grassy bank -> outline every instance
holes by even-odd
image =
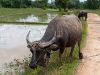
[[[56,9],[52,10],[54,9],[51,10],[51,9],[42,10],[44,9],[34,8],[19,8],[21,9],[13,8],[0,8],[0,23],[12,23],[16,24],[14,23],[19,24],[44,24],[40,22],[43,22],[48,19],[47,13],[50,13],[50,15],[56,15],[54,14],[61,15],[71,13],[77,14],[79,11],[80,10],[70,10],[67,12],[60,11],[62,12],[60,12]],[[39,18],[40,21],[38,23],[34,22],[18,22],[17,20],[21,19],[19,18],[25,19],[29,16],[32,16],[30,15],[34,15],[34,16]]]
[[[34,16],[41,18],[41,20],[46,20],[48,17],[46,16],[47,15],[47,13],[50,13],[50,14],[61,14],[62,13],[54,10],[43,10],[43,9],[37,9],[37,8],[20,8],[20,9],[18,9],[16,8],[16,9],[15,8],[0,8],[0,23],[15,23],[16,22],[19,23],[16,20],[19,20],[20,18],[27,18],[30,15],[34,14]],[[29,23],[28,21],[27,23]],[[19,22],[20,23],[20,22]]]
[[[94,13],[100,15],[100,10],[98,9],[96,10],[87,10],[89,14],[90,13]]]
[[[50,61],[48,65],[49,66],[49,70],[47,75],[73,75],[75,70],[77,67],[79,61],[78,54],[78,47],[76,43],[76,46],[74,50],[73,57],[71,58],[66,58],[68,55],[70,51],[70,48],[66,48],[66,49],[63,55],[62,60],[62,66],[58,67],[57,65],[58,61],[58,51],[53,52],[52,50],[51,55]],[[16,59],[12,62],[6,65],[8,67],[6,68],[10,67],[12,69],[9,69],[6,71],[4,75],[14,75],[14,73],[17,75],[40,75],[42,71],[43,67],[39,66],[38,67],[38,68],[34,70],[30,69],[28,65],[29,63],[30,58],[31,56],[24,58],[22,62],[22,59],[21,61],[18,59]],[[81,48],[84,46],[86,38],[87,27],[87,23],[84,21],[82,21],[83,26],[82,29],[82,41]],[[2,75],[1,72],[0,75]]]
[[[77,67],[79,61],[78,54],[78,47],[77,44],[74,50],[73,57],[68,59],[65,58],[68,56],[68,55],[70,51],[70,48],[67,48],[64,53],[62,59],[62,66],[58,67],[57,68],[58,56],[58,51],[54,52],[52,50],[51,55],[51,56],[49,64],[48,63],[49,70],[47,75],[73,75],[74,72],[76,67]],[[17,24],[22,23],[20,22],[16,22],[14,21],[20,18],[20,17],[24,18],[28,16],[27,15],[31,14],[29,15],[33,14],[37,15],[43,18],[45,17],[43,16],[47,14],[45,13],[52,13],[50,14],[55,13],[56,15],[56,13],[60,15],[65,14],[67,13],[65,12],[60,12],[53,10],[54,11],[50,10],[45,10],[32,8],[18,9],[2,8],[0,8],[1,12],[0,13],[0,22],[3,23],[13,23]],[[14,72],[15,70],[15,74],[20,75],[37,75],[41,74],[41,72],[43,68],[39,66],[38,67],[38,68],[34,70],[30,69],[28,65],[29,61],[29,58],[26,59],[26,58],[22,61],[24,62],[21,62],[17,60],[15,60],[15,63],[10,63],[9,66],[12,67],[21,67],[18,69],[13,69]],[[83,28],[82,33],[82,43],[81,48],[83,47],[86,39],[87,25],[88,24],[84,21],[82,21],[83,26],[82,30]],[[7,75],[13,75],[12,72],[13,71],[8,71],[4,74]],[[71,13],[73,13],[77,14],[79,10],[77,11],[71,10],[70,14]],[[35,24],[30,22],[28,23],[27,24],[31,23],[29,24]],[[23,23],[21,24],[25,24],[27,23],[22,22]],[[37,24],[39,23],[34,23]],[[40,22],[39,24],[41,24]],[[23,73],[20,73],[21,72]]]

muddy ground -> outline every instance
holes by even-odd
[[[98,14],[89,13],[88,15],[87,24],[88,22],[87,34],[87,38],[85,47],[82,49],[82,54],[83,52],[84,57],[80,62],[77,69],[76,68],[75,75],[100,75],[100,16],[96,15]]]

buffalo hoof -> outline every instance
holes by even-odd
[[[83,59],[83,54],[81,53],[79,53],[79,59]]]

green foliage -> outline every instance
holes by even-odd
[[[73,8],[78,9],[80,8],[80,1],[78,0],[70,0],[68,4],[68,8],[71,9]]]
[[[87,7],[90,9],[98,9],[99,8],[99,4],[100,4],[98,0],[87,0]]]
[[[50,3],[48,3],[48,8],[55,9],[57,8],[54,1]]]
[[[31,0],[0,0],[0,5],[1,3],[2,7],[11,8],[15,8],[28,7],[31,5]]]
[[[78,0],[70,0],[68,4],[68,8],[70,9],[74,8],[75,9],[80,9],[78,8],[83,9],[100,9],[100,0],[89,0],[82,2],[81,2]]]
[[[66,13],[66,10],[67,12],[66,8],[69,1],[70,0],[55,0],[56,7],[57,6],[59,9],[60,12],[62,7]]]
[[[49,0],[34,0],[36,1],[32,2],[32,7],[45,9],[47,7],[48,1]]]

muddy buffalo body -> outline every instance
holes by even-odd
[[[78,15],[79,20],[82,16],[82,18],[85,17],[85,22],[87,19],[87,11],[85,10],[81,10]]]
[[[79,58],[82,59],[83,57],[83,56],[80,50],[80,46],[82,35],[82,25],[78,17],[77,17],[73,14],[69,15],[65,15],[61,17],[57,17],[55,18],[49,23],[44,35],[43,36],[40,40],[32,42],[29,41],[29,36],[30,30],[29,33],[27,35],[26,39],[27,43],[27,47],[29,48],[32,53],[32,56],[30,64],[29,63],[30,68],[34,69],[35,67],[36,69],[37,65],[40,65],[44,67],[44,71],[43,69],[44,73],[47,69],[47,65],[49,61],[50,57],[50,54],[51,50],[55,51],[59,49],[59,62],[61,62],[61,58],[65,48],[67,47],[71,47],[71,50],[69,56],[72,56],[73,51],[76,43],[78,42],[79,52],[78,51],[79,55]]]

